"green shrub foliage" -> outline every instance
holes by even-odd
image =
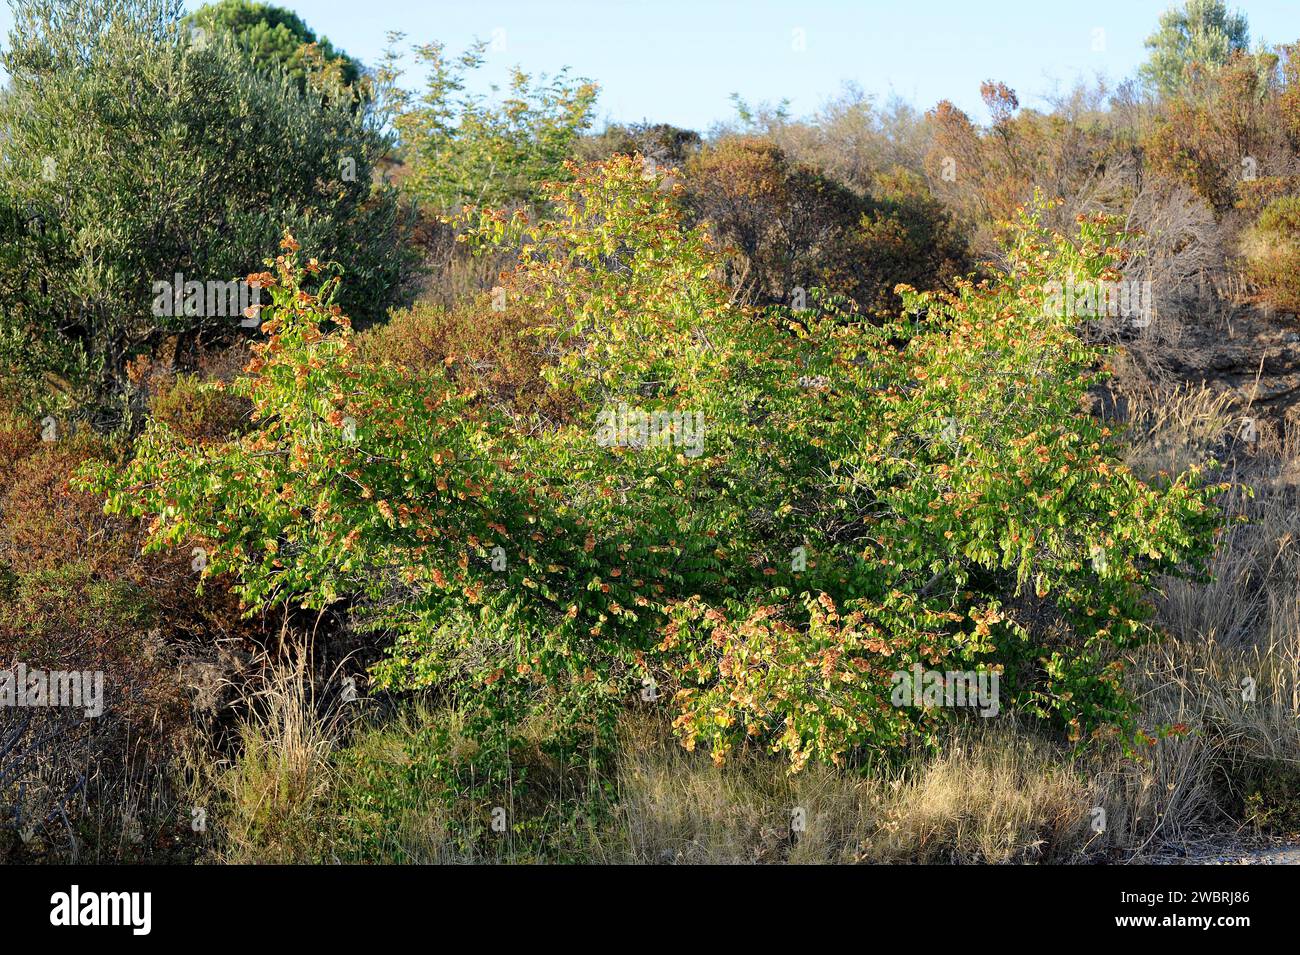
[[[546,427],[481,397],[453,354],[437,368],[358,358],[335,274],[302,255],[294,237],[258,281],[272,297],[255,358],[232,389],[252,402],[252,427],[221,442],[190,443],[155,419],[123,468],[93,467],[85,479],[108,494],[108,509],[151,519],[151,547],[205,540],[208,575],[232,573],[250,611],[287,597],[313,608],[348,599],[394,639],[375,676],[389,688],[439,687],[462,709],[500,727],[545,714],[576,739],[603,738],[623,706],[672,706],[682,741],[722,757],[744,744],[784,751],[793,767],[928,742],[952,708],[892,705],[893,674],[916,667],[1000,674],[1001,710],[1050,718],[1082,741],[1097,732],[1141,740],[1122,689],[1119,651],[1149,636],[1146,600],[1158,573],[1199,573],[1217,527],[1216,492],[1194,473],[1146,485],[1122,465],[1119,438],[1080,407],[1104,357],[1050,303],[1050,283],[1115,278],[1117,234],[1107,219],[1083,219],[1073,240],[1042,229],[1034,209],[1015,223],[1004,275],[948,293],[903,291],[904,315],[869,324],[817,300],[801,311],[745,309],[717,279],[721,251],[702,228],[686,226],[672,186],[631,156],[569,171],[549,192],[547,218],[471,209],[462,224],[468,242],[520,248],[519,264],[480,308],[519,308],[550,357],[543,378],[571,404],[571,417]]]
[[[0,141],[4,159],[0,204],[5,220],[5,279],[0,282],[0,333],[29,364],[103,385],[122,384],[125,362],[171,335],[225,337],[241,334],[242,309],[207,293],[207,283],[232,283],[272,252],[286,224],[319,252],[343,263],[356,283],[343,299],[359,319],[380,317],[403,296],[409,267],[395,191],[371,177],[382,144],[345,88],[298,85],[291,77],[259,68],[223,35],[196,38],[181,22],[179,0],[19,0],[8,46],[0,57],[11,84],[0,101]],[[204,283],[203,295],[189,297],[189,282]]]

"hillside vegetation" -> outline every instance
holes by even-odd
[[[9,703],[0,709],[0,859],[19,862],[1067,862],[1148,860],[1226,836],[1270,839],[1300,830],[1300,521],[1294,510],[1300,173],[1300,44],[1249,52],[1246,22],[1199,0],[1162,17],[1142,76],[1116,89],[1081,87],[1040,111],[990,79],[983,126],[946,101],[923,113],[846,89],[809,118],[736,97],[737,119],[703,134],[652,123],[591,129],[599,87],[583,77],[515,74],[500,98],[470,94],[487,47],[414,46],[418,93],[401,71],[403,37],[380,64],[361,64],[285,9],[226,0],[184,17],[178,0],[11,0],[17,24],[0,56],[8,75],[0,115],[0,671],[102,675],[101,707]]]

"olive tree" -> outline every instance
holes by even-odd
[[[185,346],[241,334],[240,326],[256,322],[244,314],[244,300],[209,294],[261,268],[287,227],[357,279],[342,304],[360,321],[380,317],[405,296],[411,265],[402,243],[403,215],[394,189],[372,174],[386,144],[340,85],[300,84],[289,73],[257,67],[230,38],[192,32],[183,24],[180,0],[10,0],[16,23],[0,59],[11,80],[0,102],[0,212],[4,212],[6,276],[0,288],[0,363],[36,362],[103,403],[120,380],[127,361],[173,335]]]

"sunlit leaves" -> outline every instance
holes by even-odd
[[[1082,220],[1077,244],[1043,231],[1029,214],[1013,230],[1006,275],[947,295],[902,290],[904,317],[868,325],[822,301],[794,316],[743,309],[713,277],[719,256],[706,233],[684,226],[669,191],[634,158],[615,158],[549,186],[550,218],[474,210],[465,233],[473,242],[508,242],[520,250],[519,264],[500,286],[546,350],[550,385],[567,396],[568,419],[547,422],[482,401],[452,359],[430,370],[359,360],[330,269],[303,262],[291,238],[269,272],[255,276],[273,298],[254,359],[234,388],[253,402],[257,428],[221,444],[183,445],[161,421],[151,424],[124,470],[98,472],[112,509],[153,517],[153,546],[202,541],[212,550],[206,574],[233,573],[251,609],[283,598],[318,608],[343,599],[391,637],[391,652],[375,673],[390,688],[435,687],[507,724],[545,710],[579,733],[607,732],[652,674],[687,746],[707,745],[718,759],[746,744],[784,751],[794,766],[931,741],[947,712],[890,706],[890,674],[914,664],[1001,674],[1004,709],[1052,718],[1079,735],[1129,720],[1114,655],[1148,636],[1146,600],[1156,574],[1199,571],[1218,523],[1213,494],[1192,472],[1150,487],[1122,466],[1118,437],[1080,408],[1102,356],[1044,304],[1045,282],[1109,276],[1115,239],[1106,220]],[[664,432],[601,432],[612,406],[619,420],[676,422]],[[680,443],[683,413],[702,422],[698,455]]]

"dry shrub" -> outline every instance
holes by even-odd
[[[865,210],[861,197],[811,168],[790,163],[782,150],[771,141],[760,137],[728,137],[696,153],[685,165],[686,202],[696,217],[707,222],[713,232],[734,251],[729,278],[752,301],[762,304],[791,304],[795,288],[825,287],[848,295],[854,293],[854,244],[857,226]]]
[[[1136,236],[1129,247],[1133,255],[1127,278],[1150,282],[1155,299],[1158,321],[1195,321],[1206,325],[1216,317],[1212,312],[1217,297],[1212,293],[1226,272],[1225,251],[1213,210],[1206,201],[1188,187],[1159,179],[1145,181],[1125,209],[1126,227]]]
[[[53,441],[41,441],[38,428],[18,428],[0,494],[0,666],[103,673],[104,714],[90,718],[78,710],[0,710],[0,810],[32,824],[31,838],[0,845],[0,854],[18,858],[99,861],[170,858],[178,848],[177,832],[189,832],[187,819],[178,822],[172,811],[168,762],[193,731],[186,680],[179,657],[214,657],[221,638],[248,639],[261,630],[257,621],[241,621],[237,601],[222,581],[212,582],[203,598],[195,595],[197,580],[186,551],[142,555],[139,525],[103,514],[101,498],[72,487],[71,479],[81,464],[104,459],[109,451],[91,432],[61,423]]]
[[[1245,234],[1242,245],[1248,279],[1259,287],[1261,299],[1269,305],[1283,312],[1294,313],[1300,312],[1300,207],[1300,196],[1286,196],[1275,200],[1266,206],[1256,222]]]
[[[258,621],[242,621],[239,606],[226,581],[209,581],[203,597],[196,596],[197,579],[188,547],[149,555],[141,554],[141,527],[135,522],[105,515],[100,497],[74,488],[70,482],[78,469],[88,461],[105,459],[106,449],[96,437],[83,431],[56,442],[40,442],[10,472],[8,486],[0,490],[0,566],[6,565],[20,577],[36,572],[55,571],[66,565],[83,566],[100,580],[137,589],[154,613],[152,626],[174,639],[184,635],[210,644],[219,636],[247,636],[261,630]]]
[[[1157,175],[1192,188],[1220,214],[1227,212],[1242,195],[1240,185],[1258,173],[1248,169],[1243,176],[1243,161],[1248,158],[1270,176],[1295,174],[1295,157],[1287,141],[1279,107],[1281,103],[1273,54],[1254,55],[1237,51],[1220,69],[1195,71],[1186,90],[1166,100],[1142,143],[1148,167]]]
[[[24,413],[15,403],[6,402],[0,397],[0,474],[8,474],[20,459],[30,453],[38,444],[40,436],[40,425],[32,416]]]
[[[989,81],[981,84],[981,96],[994,122],[986,129],[976,125],[967,114],[945,99],[925,115],[930,134],[925,161],[925,175],[936,196],[962,221],[972,226],[971,246],[978,259],[1000,262],[1004,254],[998,240],[998,222],[1014,219],[1017,209],[1033,199],[1036,190],[1063,203],[1044,218],[1046,225],[1066,232],[1077,215],[1111,209],[1125,194],[1133,180],[1133,162],[1116,138],[1111,117],[1097,107],[1106,90],[1078,88],[1068,97],[1060,99],[1051,113],[1021,108],[1015,92],[1002,83]]]
[[[743,107],[749,115],[748,125],[771,139],[794,161],[811,166],[862,195],[872,193],[877,176],[891,169],[904,169],[921,174],[932,130],[920,113],[898,96],[881,104],[850,82],[821,106],[814,116],[801,120],[792,119],[781,110],[769,106]]]
[[[199,351],[182,365],[179,361],[180,341],[174,336],[169,338],[151,355],[143,354],[128,363],[126,371],[135,404],[140,412],[163,423],[190,442],[219,441],[244,431],[250,423],[251,402],[227,390],[227,386],[243,371],[251,356],[245,341],[219,348]]]
[[[865,313],[880,314],[896,312],[900,303],[893,289],[900,283],[932,290],[970,269],[965,244],[958,228],[918,174],[896,167],[873,175],[869,194],[861,194],[809,165],[792,162],[772,140],[751,136],[730,136],[700,150],[685,163],[686,202],[693,213],[733,250],[728,279],[750,300],[760,304],[796,304],[794,289],[820,287],[850,297]]]
[[[536,413],[554,422],[566,418],[569,402],[546,383],[540,374],[548,359],[544,340],[534,334],[535,320],[507,301],[505,309],[493,308],[490,299],[485,296],[450,309],[424,301],[407,310],[395,312],[388,323],[370,329],[357,336],[357,346],[364,360],[376,363],[388,363],[415,374],[446,368],[454,376],[468,376],[485,399],[512,413],[523,415]]]
[[[189,442],[198,443],[223,440],[246,429],[249,424],[251,404],[247,399],[233,394],[194,375],[180,374],[155,384],[149,400],[149,413],[153,419],[166,424]]]
[[[91,495],[73,489],[69,483],[76,469],[87,461],[103,458],[103,446],[95,437],[83,432],[59,441],[35,442],[28,452],[9,472],[7,486],[0,493],[0,558],[25,571],[85,561],[96,571],[105,571],[130,559],[131,542],[123,532],[124,522],[105,519],[99,502]]]

